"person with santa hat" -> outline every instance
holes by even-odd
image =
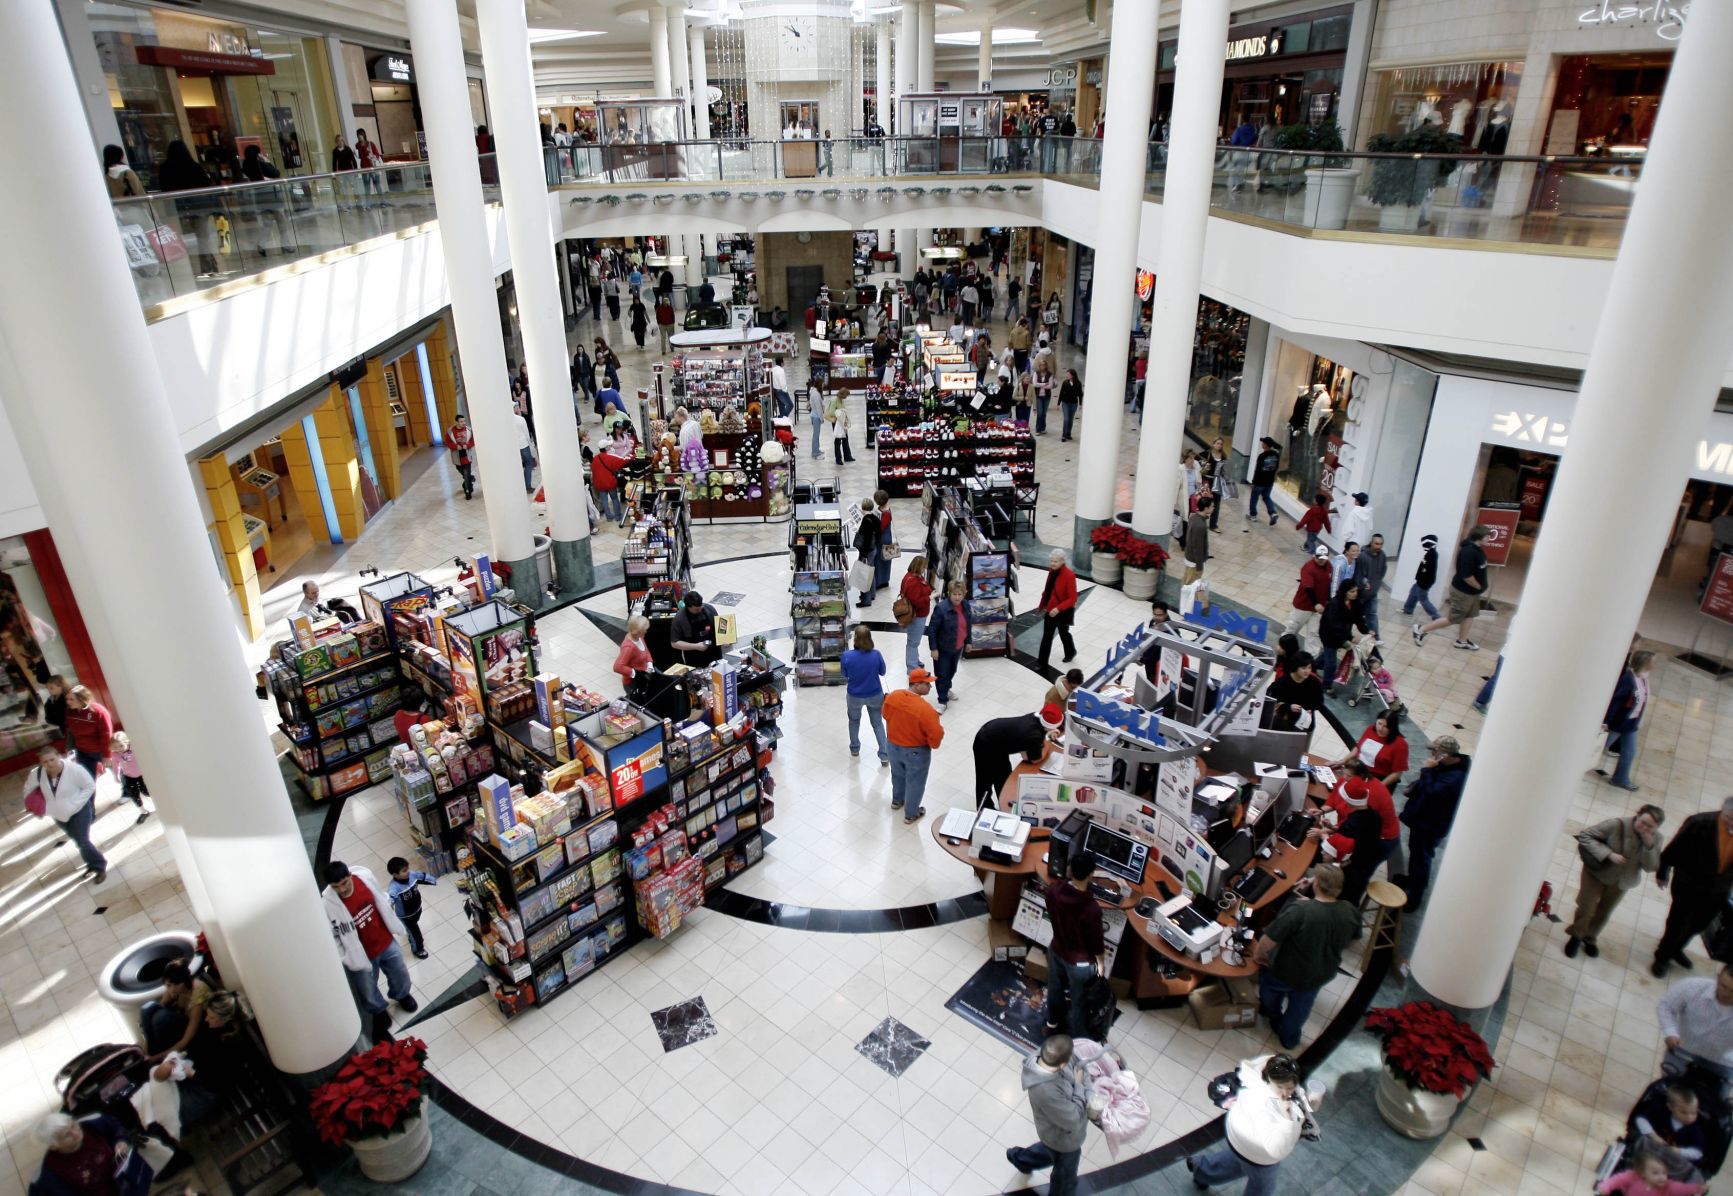
[[[1043,706],[1040,712],[992,719],[982,724],[973,740],[974,772],[974,791],[977,807],[988,804],[996,805],[1002,787],[1013,771],[1012,754],[1021,754],[1025,760],[1038,764],[1045,760],[1058,738],[1064,724],[1064,712],[1056,705],[1050,703]]]
[[[1375,870],[1388,859],[1400,842],[1400,824],[1389,790],[1359,758],[1353,758],[1342,767],[1346,775],[1327,798],[1324,820],[1330,825],[1314,828],[1309,835],[1321,844],[1320,857],[1344,866],[1344,884],[1341,900],[1357,907]]]

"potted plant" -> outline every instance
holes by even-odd
[[[1123,591],[1126,597],[1146,601],[1154,599],[1161,573],[1169,554],[1157,544],[1129,535],[1117,551],[1117,560],[1123,571]]]
[[[1382,1041],[1383,1068],[1376,1094],[1377,1105],[1388,1124],[1407,1137],[1429,1140],[1444,1134],[1459,1106],[1481,1079],[1489,1078],[1495,1063],[1482,1036],[1448,1010],[1425,1001],[1369,1010],[1365,1023],[1368,1031]]]
[[[1460,154],[1464,148],[1462,138],[1431,123],[1426,123],[1407,133],[1375,135],[1368,140],[1368,150],[1377,153],[1404,154],[1413,156],[1373,160],[1367,198],[1382,209],[1379,227],[1384,230],[1413,232],[1418,230],[1424,202],[1453,165],[1423,155]]]
[[[1121,580],[1121,565],[1117,552],[1132,538],[1128,528],[1116,522],[1108,522],[1093,529],[1090,533],[1091,556],[1090,573],[1096,583],[1106,585],[1118,585]]]
[[[1361,174],[1342,153],[1344,146],[1340,128],[1333,123],[1320,125],[1290,125],[1279,130],[1275,138],[1277,147],[1298,152],[1292,160],[1295,174],[1303,174],[1304,186],[1299,211],[1289,211],[1289,218],[1311,228],[1340,229],[1345,227],[1353,196]],[[1296,177],[1288,188],[1290,194],[1300,190]]]
[[[402,1038],[381,1043],[349,1059],[332,1078],[313,1090],[308,1110],[321,1141],[333,1145],[350,1145],[363,1174],[376,1182],[398,1182],[417,1172],[425,1162],[431,1150],[430,1131],[422,1108],[429,1077],[425,1064],[427,1046],[419,1038]]]

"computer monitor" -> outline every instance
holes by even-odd
[[[1237,872],[1251,860],[1255,849],[1251,831],[1241,827],[1217,850],[1224,875],[1231,875]]]
[[[1100,869],[1125,879],[1133,884],[1140,884],[1143,879],[1149,851],[1148,845],[1091,820],[1084,835],[1083,848],[1094,855]]]
[[[1252,826],[1251,833],[1254,852],[1263,848],[1275,834],[1280,824],[1284,802],[1280,794],[1272,795],[1263,812]]]

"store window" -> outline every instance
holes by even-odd
[[[1495,61],[1442,64],[1386,69],[1374,73],[1372,118],[1368,132],[1372,134],[1396,134],[1410,131],[1428,122],[1463,137],[1465,145],[1490,153],[1504,152],[1522,74],[1521,61]]]
[[[1569,56],[1559,60],[1558,80],[1544,146],[1544,153],[1586,155],[1640,155],[1645,153],[1673,59],[1671,52]]]
[[[51,677],[62,677],[68,687],[82,683],[100,689],[101,678],[95,674],[81,623],[66,613],[75,609],[47,532],[0,539],[0,771],[32,762],[29,758],[40,745],[60,739],[62,731],[52,723],[47,685]],[[79,658],[86,664],[83,675],[78,667]]]
[[[1272,400],[1264,433],[1282,446],[1283,460],[1276,486],[1303,504],[1309,503],[1318,492],[1331,490],[1342,449],[1350,402],[1356,392],[1356,376],[1351,369],[1284,340],[1280,345],[1272,381]]]
[[[1235,424],[1250,321],[1248,314],[1208,298],[1199,298],[1186,420],[1186,435],[1206,448],[1219,436],[1230,448],[1234,447]],[[1250,442],[1236,445],[1240,452],[1254,455]]]

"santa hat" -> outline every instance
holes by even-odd
[[[1337,786],[1336,793],[1346,805],[1354,809],[1362,809],[1366,807],[1369,797],[1369,787],[1364,778],[1353,777],[1345,780]]]
[[[1052,703],[1046,703],[1038,714],[1041,720],[1048,728],[1056,728],[1063,724],[1064,714],[1060,706]]]

